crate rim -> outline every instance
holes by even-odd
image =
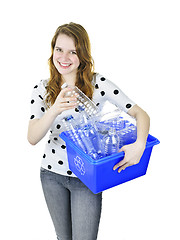
[[[119,158],[120,158],[124,157],[125,153],[124,152],[120,152],[106,157],[100,158],[102,159],[96,160],[92,159],[90,156],[85,153],[79,148],[67,137],[65,132],[63,132],[58,135],[67,143],[65,144],[68,144],[77,152],[84,158],[86,158],[90,164],[97,165],[103,164],[104,162],[113,161],[111,160],[118,157]],[[153,136],[149,134],[147,140],[146,144],[146,148],[149,148],[154,146],[155,145],[159,144],[161,142],[158,139]],[[148,139],[152,139],[152,141],[148,142]]]

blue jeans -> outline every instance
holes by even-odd
[[[44,194],[45,198],[55,229],[58,240],[96,240],[97,238],[98,231],[101,213],[102,197],[102,193],[97,194],[93,194],[78,178],[70,177],[63,176],[41,168],[41,181]]]

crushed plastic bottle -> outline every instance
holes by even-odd
[[[135,125],[128,123],[126,128],[125,128],[120,132],[121,138],[123,141],[123,143],[121,144],[125,145],[130,144],[136,141],[137,137],[137,129]]]
[[[77,109],[81,108],[82,106],[85,109],[86,113],[90,116],[97,114],[98,110],[98,109],[95,103],[88,98],[78,87],[69,85],[66,83],[65,83],[60,87],[63,89],[67,87],[71,88],[73,90],[71,90],[64,95],[67,96],[72,96],[76,95],[77,99]]]

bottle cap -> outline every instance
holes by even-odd
[[[69,121],[69,120],[73,119],[73,116],[71,115],[67,117],[66,116],[65,121]]]
[[[61,87],[63,89],[67,87],[69,85],[65,82]]]

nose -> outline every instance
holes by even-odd
[[[61,60],[62,62],[66,62],[69,58],[69,54],[64,52],[63,52],[61,56]]]

